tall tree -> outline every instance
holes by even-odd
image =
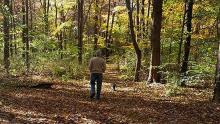
[[[219,10],[217,18],[217,27],[216,25],[217,29],[217,36],[219,48],[218,52],[217,61],[216,67],[215,84],[214,82],[215,86],[213,98],[213,101],[218,102],[220,102],[220,7]]]
[[[63,49],[64,35],[64,31],[66,29],[61,30],[60,32],[58,40],[59,38],[59,44],[60,58],[63,59],[63,52],[62,54]],[[60,25],[63,23],[65,23],[65,20],[64,9],[63,5],[61,5],[62,7],[61,6],[60,17]]]
[[[14,41],[13,36],[13,30],[14,20],[13,7],[13,2],[15,1],[10,1],[9,9],[11,18],[10,19],[10,34],[9,39],[10,39],[9,43],[10,41],[10,55],[13,56],[13,39]]]
[[[25,62],[24,61],[26,68],[27,75],[28,73],[30,68],[29,55],[29,4],[28,0],[22,0],[22,13],[24,13],[22,19],[22,25],[23,23],[22,32],[22,37],[23,47],[23,51],[22,55]]]
[[[111,0],[109,0],[108,3],[108,9],[107,20],[106,24],[107,22],[106,27],[105,41],[105,45],[106,49],[105,48],[106,52],[105,50],[106,58],[108,58],[109,54],[109,49],[108,48],[110,47],[109,36],[109,25],[110,21],[111,7]]]
[[[16,42],[17,37],[16,30],[16,18],[14,16],[15,15],[17,14],[15,10],[16,7],[15,6],[16,3],[15,2],[15,1],[12,2],[13,16],[13,18],[12,16],[13,20],[12,23],[13,21],[13,34],[14,32],[13,36],[14,42],[15,40]],[[17,43],[15,42],[14,45],[14,52],[16,56],[17,54]]]
[[[112,33],[114,25],[115,19],[116,10],[115,12],[113,8],[112,17],[111,24],[109,34],[109,39],[108,37],[109,43],[113,44],[112,43],[113,40],[112,39]],[[115,8],[116,7],[116,3],[115,1],[113,7]]]
[[[82,64],[82,57],[83,51],[82,53],[83,47],[83,19],[84,21],[83,12],[84,0],[79,0],[77,1],[78,5],[78,63],[81,64]]]
[[[10,53],[9,48],[9,38],[10,40],[9,36],[10,38],[9,34],[10,36],[9,31],[9,15],[7,12],[2,15],[4,16],[3,19],[4,20],[3,23],[4,39],[4,66],[8,75],[9,71],[9,67],[10,65],[9,56],[9,51]],[[4,3],[5,7],[9,8],[9,0],[4,0]],[[6,8],[5,10],[7,10]]]
[[[151,1],[153,0],[148,0],[147,7],[147,17],[146,26],[147,30],[146,28],[147,34],[149,37],[149,29],[150,25],[149,27],[150,23],[149,25],[150,22],[149,19],[150,21],[149,17],[150,19],[150,14],[151,10],[150,12],[151,8]]]
[[[23,49],[22,54],[23,59],[25,60],[25,40],[26,36],[25,31],[26,33],[25,29],[26,31],[26,23],[25,19],[26,21],[25,7],[25,0],[22,0],[22,14],[23,12],[22,17],[22,40],[23,44],[22,49]]]
[[[98,33],[99,25],[98,27],[99,14],[98,16],[99,10],[98,12],[99,8],[99,0],[95,0],[95,5],[94,3],[95,7],[95,11],[94,22],[95,20],[94,27],[94,49],[95,51],[98,47],[97,42],[98,44]]]
[[[44,17],[44,23],[45,27],[44,25],[44,31],[46,35],[49,35],[49,12],[50,0],[43,0],[43,5],[44,15],[43,19]]]
[[[142,57],[140,48],[139,47],[137,41],[136,43],[136,38],[134,30],[133,14],[133,10],[131,6],[132,6],[131,0],[126,0],[126,6],[128,10],[129,23],[129,27],[131,38],[133,45],[133,46],[135,50],[137,59],[136,60],[135,76],[134,81],[140,81],[140,77],[141,61],[141,57]]]
[[[193,6],[194,0],[186,0],[186,30],[187,28],[186,40],[184,44],[184,51],[183,60],[181,68],[181,72],[180,70],[182,76],[185,76],[188,69],[188,64],[190,51],[191,39],[192,23],[192,18]],[[182,81],[181,84],[181,86],[184,86],[185,85],[185,81]]]
[[[138,33],[139,35],[140,22],[140,1],[138,0],[136,0],[136,5],[137,11],[136,18],[137,32],[137,40],[139,39],[138,35],[139,37]]]
[[[181,59],[182,48],[183,38],[185,24],[186,18],[186,0],[185,1],[184,6],[184,10],[182,24],[180,38],[179,45],[178,56],[177,61],[178,65],[180,65]]]
[[[35,1],[33,0],[31,0],[29,1],[30,5],[30,9],[29,7],[30,11],[30,29],[31,35],[33,31],[34,33],[33,26],[33,7],[35,3]],[[29,41],[32,42],[33,38],[32,34],[29,38]]]
[[[141,21],[140,19],[142,30],[141,28],[142,32],[141,31],[142,38],[144,38],[145,26],[145,0],[142,0],[141,3]]]
[[[29,60],[30,62],[29,57],[29,0],[25,0],[25,62],[27,74],[29,71],[30,67],[30,63]]]
[[[160,81],[159,67],[160,65],[160,44],[161,46],[160,39],[161,32],[162,18],[162,10],[163,0],[153,0],[153,18],[152,16],[153,24],[151,30],[151,34],[150,38],[152,49],[151,58],[151,62],[149,74],[148,81],[150,83],[155,82],[159,83]]]

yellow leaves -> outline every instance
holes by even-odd
[[[55,35],[64,29],[70,27],[72,25],[71,21],[66,21],[68,22],[65,22],[58,26],[52,33],[54,35]]]

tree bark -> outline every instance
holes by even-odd
[[[10,1],[9,9],[11,17],[10,20],[11,21],[10,26],[9,32],[10,32],[9,38],[10,40],[9,39],[10,45],[10,55],[13,56],[13,39],[14,41],[13,36],[13,26],[14,22],[12,21],[14,21],[13,17],[14,19],[13,15],[14,17],[13,10],[13,2],[15,1]]]
[[[16,42],[17,37],[16,34],[17,36],[16,31],[16,22],[15,24],[16,20],[13,15],[13,29],[14,35],[13,33],[13,38]],[[14,52],[16,56],[17,54],[17,44],[15,41],[14,46]],[[13,14],[17,15],[15,14],[17,14],[15,11],[15,3],[14,1],[12,6],[13,10]]]
[[[3,17],[3,23],[4,39],[4,66],[6,70],[6,73],[9,74],[9,68],[10,64],[9,57],[9,51],[10,53],[9,48],[9,36],[10,38],[9,34],[10,36],[9,27],[9,16],[6,14],[4,14]],[[9,0],[4,0],[4,5],[8,7],[9,7]]]
[[[83,10],[84,0],[78,0],[78,62],[81,66],[82,62],[82,57],[83,43]]]
[[[60,31],[59,38],[59,48],[60,54],[60,58],[63,59],[63,52],[62,54],[63,49],[64,35],[64,29]],[[60,16],[61,20],[60,18],[60,24],[64,23],[65,22],[65,18],[63,5],[62,4],[62,8],[60,12]]]
[[[25,0],[25,5],[26,3],[25,10],[26,8],[25,13],[25,19],[26,23],[25,30],[25,48],[26,46],[25,50],[26,48],[25,53],[25,59],[26,69],[27,75],[30,69],[30,65],[29,54],[29,1],[27,0]]]
[[[22,29],[22,40],[23,44],[22,49],[23,49],[22,54],[23,59],[25,60],[25,41],[26,35],[25,37],[26,33],[25,35],[26,30],[25,32],[26,28],[26,21],[25,8],[25,0],[22,0],[22,14],[23,12],[22,19],[22,26],[23,24]]]
[[[98,9],[99,0],[95,0],[95,11],[94,22],[95,20],[94,27],[94,50],[97,50],[98,46],[97,42],[98,44],[98,28],[99,30],[98,22],[99,18],[98,15],[99,11],[98,13],[99,7]]]
[[[132,18],[133,16],[133,11],[131,6],[131,2],[130,0],[126,0],[126,5],[128,10],[129,22],[129,27],[131,38],[133,45],[133,46],[135,50],[137,59],[136,60],[135,76],[134,81],[140,81],[140,74],[141,64],[141,60],[142,54],[141,56],[141,51],[136,41],[136,38],[134,30],[134,23]]]
[[[153,0],[153,24],[151,30],[151,34],[150,39],[152,47],[151,62],[149,74],[148,81],[150,83],[154,82],[159,83],[160,81],[160,75],[159,71],[160,61],[160,44],[161,46],[160,39],[161,32],[162,18],[162,10],[163,0]]]
[[[219,11],[217,19],[217,34],[218,44],[219,46],[217,59],[216,70],[215,80],[214,85],[215,85],[213,97],[213,101],[218,102],[219,104],[220,100],[220,9],[219,7]]]
[[[136,18],[137,32],[137,41],[139,40],[139,36],[140,22],[140,15],[139,17],[140,13],[140,1],[138,0],[136,0],[137,13]]]
[[[109,37],[108,40],[109,38],[109,42],[111,45],[113,40],[112,39],[112,33],[114,25],[115,20],[115,16],[116,12],[114,11],[113,10],[112,16],[111,25],[109,33]],[[114,9],[116,6],[116,2],[114,2]]]
[[[43,0],[44,16],[44,21],[45,25],[44,23],[45,27],[44,26],[45,35],[48,36],[49,34],[49,18],[48,20],[49,16],[49,10],[50,0]]]
[[[149,35],[149,26],[150,28],[149,21],[150,16],[151,4],[151,0],[148,0],[148,2],[147,6],[148,4],[147,9],[147,19],[146,26],[147,30],[146,28],[147,34],[148,37]]]
[[[178,56],[177,61],[179,66],[181,63],[181,55],[182,51],[183,37],[185,24],[186,18],[186,0],[185,0],[184,11],[182,23],[181,31],[179,45]]]
[[[111,0],[109,0],[108,5],[109,5],[108,8],[108,13],[107,20],[106,24],[107,22],[106,28],[105,41],[105,45],[106,49],[105,54],[106,54],[106,58],[108,58],[109,54],[108,50],[110,49],[108,49],[110,45],[109,41],[108,37],[109,39],[109,24],[110,20],[111,6]]]
[[[30,32],[34,32],[34,30],[33,30],[33,7],[35,3],[34,0],[30,0]],[[32,35],[30,35],[30,37],[29,37],[29,42],[32,42],[33,39],[33,36]],[[32,34],[32,33],[31,34]]]
[[[181,74],[182,76],[186,76],[186,73],[188,69],[188,64],[190,51],[191,39],[192,23],[192,18],[193,4],[193,0],[187,0],[186,3],[187,1],[186,6],[186,22],[187,34],[185,43],[184,47],[184,51],[183,60],[181,68]],[[181,86],[184,86],[185,85],[185,81],[182,81],[181,84]]]
[[[145,29],[145,17],[144,19],[145,15],[145,7],[144,9],[145,5],[145,0],[142,0],[141,5],[142,3],[141,8],[141,17],[142,15],[140,22],[141,22],[142,32],[141,31],[142,40],[145,36],[144,37]]]

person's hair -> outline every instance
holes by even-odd
[[[102,51],[101,50],[97,50],[96,53],[96,57],[102,57]]]

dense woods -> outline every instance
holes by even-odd
[[[104,82],[108,82],[115,87],[119,86],[119,88],[129,85],[136,90],[137,89],[148,91],[150,85],[160,85],[164,86],[165,96],[175,96],[182,93],[188,88],[194,88],[197,90],[206,89],[205,93],[209,94],[208,102],[219,103],[220,99],[220,0],[0,0],[0,48],[1,52],[0,63],[1,76],[0,89],[3,89],[8,80],[22,78],[22,83],[30,80],[25,78],[40,76],[53,84],[58,80],[62,82],[70,82],[73,80],[76,82],[86,81],[88,83],[89,77],[88,66],[90,58],[94,56],[97,50],[101,51],[107,63],[107,68],[106,79],[104,76]],[[17,86],[17,81],[11,83]],[[0,110],[0,120],[1,118],[1,108]],[[113,73],[113,80],[111,77]],[[136,85],[141,86],[137,88]],[[4,80],[7,80],[4,84]]]

